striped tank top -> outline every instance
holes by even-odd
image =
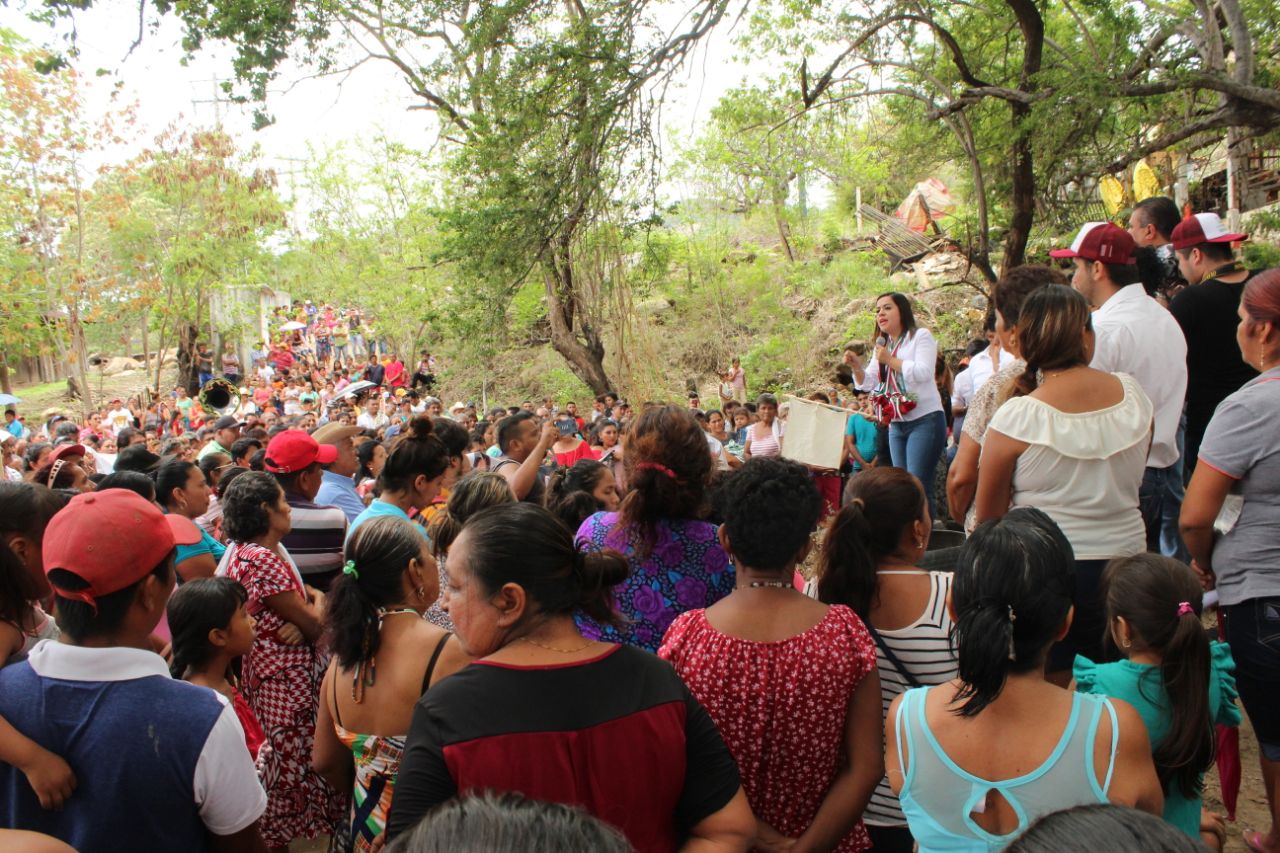
[[[952,620],[945,604],[953,580],[950,572],[929,572],[932,583],[929,599],[920,616],[912,624],[899,629],[878,631],[882,642],[890,648],[900,664],[907,669],[917,685],[926,686],[941,684],[953,679],[957,673],[957,658],[950,636]],[[890,788],[886,776],[877,786],[864,812],[864,823],[877,826],[905,826],[907,822],[897,798]],[[908,679],[887,657],[877,644],[877,660],[882,696],[883,713],[887,715],[890,704],[899,695],[913,686]],[[882,574],[910,574],[910,572],[882,572]]]
[[[750,452],[752,457],[776,457],[781,455],[780,444],[772,428],[762,428],[764,424],[758,423],[752,425],[749,432],[750,442]]]

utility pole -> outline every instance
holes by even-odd
[[[214,77],[209,80],[195,82],[200,83],[208,83],[211,87],[211,97],[204,99],[191,98],[193,112],[198,114],[201,104],[212,104],[214,110],[215,128],[221,130],[223,116],[222,105],[233,103],[228,99],[222,96],[224,92],[222,88],[223,79]]]

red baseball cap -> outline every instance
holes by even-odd
[[[43,561],[46,574],[57,568],[72,573],[89,585],[81,590],[62,589],[51,576],[50,583],[59,596],[94,605],[97,599],[125,588],[145,578],[176,545],[189,545],[201,541],[202,533],[190,519],[176,515],[166,515],[153,503],[126,489],[108,489],[78,494],[51,519],[44,536]]]
[[[1226,231],[1219,216],[1214,213],[1199,213],[1182,220],[1172,231],[1171,242],[1175,250],[1182,250],[1206,243],[1233,243],[1250,239],[1247,234],[1237,233],[1230,233]]]
[[[1051,258],[1078,258],[1110,264],[1129,264],[1134,262],[1133,257],[1136,246],[1134,239],[1126,230],[1110,222],[1091,222],[1082,226],[1070,248],[1050,251]]]
[[[290,429],[279,433],[271,439],[266,448],[264,460],[264,466],[267,471],[275,473],[294,473],[305,469],[316,462],[324,465],[333,463],[337,457],[337,448],[333,445],[321,445],[307,432],[297,429]]]

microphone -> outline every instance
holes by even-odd
[[[879,366],[879,378],[882,383],[886,381],[888,372],[888,365],[880,361]],[[877,337],[877,345],[888,348],[889,340],[887,336],[882,334]]]

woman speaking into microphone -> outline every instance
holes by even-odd
[[[888,424],[891,465],[907,470],[926,485],[930,517],[934,517],[934,474],[945,443],[946,429],[940,394],[935,383],[937,344],[929,330],[917,327],[911,305],[906,295],[891,291],[877,298],[875,309],[877,340],[873,358],[865,370],[856,356],[851,366],[857,389],[872,392],[871,399],[882,422]]]

